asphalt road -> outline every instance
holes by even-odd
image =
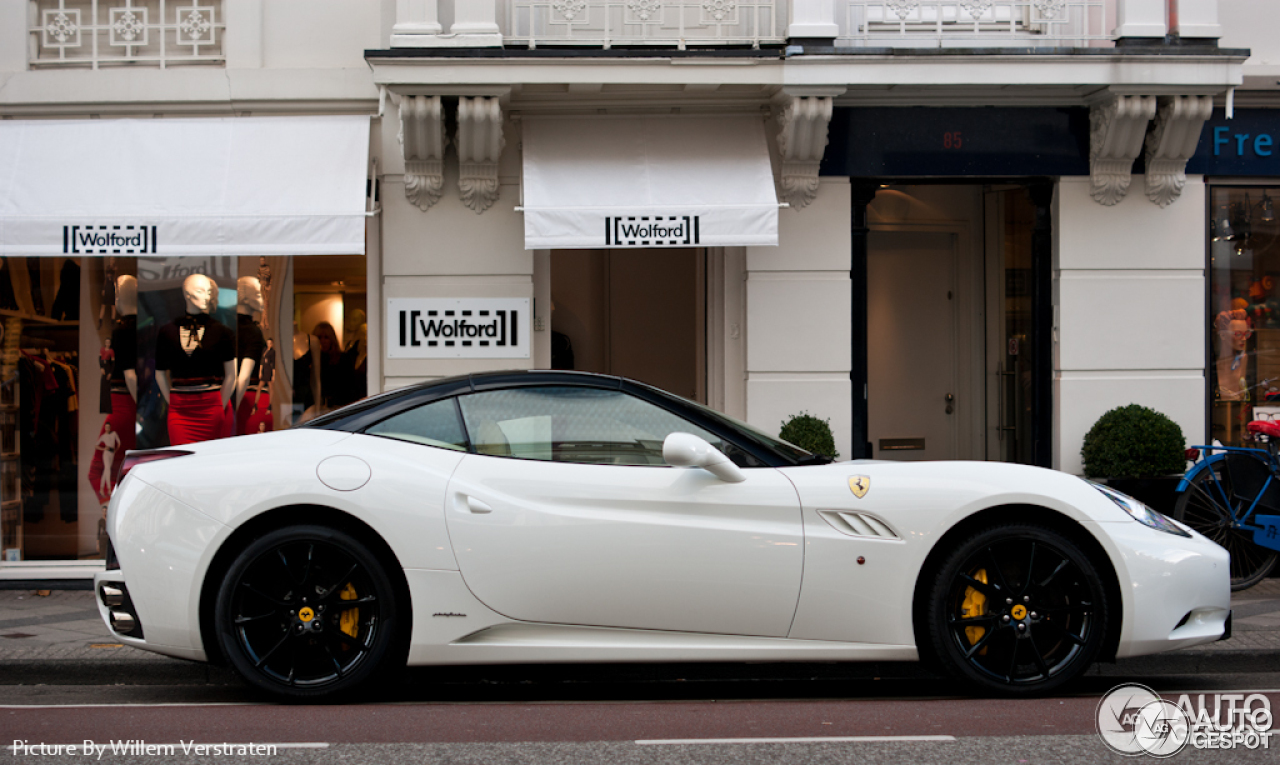
[[[579,667],[567,680],[544,668],[509,668],[436,677],[417,671],[378,701],[318,706],[266,704],[239,685],[6,685],[0,694],[0,737],[9,761],[147,763],[169,762],[516,763],[853,763],[1063,763],[1136,762],[1110,753],[1096,736],[1094,718],[1100,695],[1120,682],[1143,682],[1165,695],[1264,691],[1274,706],[1280,703],[1280,674],[1090,677],[1066,696],[1020,700],[971,698],[943,681],[921,677],[847,678],[835,677],[791,675],[770,666],[759,672],[698,667],[656,669],[646,678],[611,679],[608,667]],[[1182,751],[1172,762],[1280,762],[1280,742],[1272,750]],[[184,755],[180,742],[288,744],[265,756]],[[13,742],[82,745],[86,739],[108,747],[103,753],[47,755],[13,748]],[[172,754],[114,753],[109,742],[130,740],[177,747]]]

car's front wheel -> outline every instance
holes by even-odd
[[[953,675],[988,692],[1004,695],[1033,695],[1051,692],[1081,675],[1097,657],[1107,632],[1109,603],[1105,585],[1095,562],[1065,535],[1045,527],[1020,523],[989,527],[962,540],[937,568],[928,603],[929,635],[937,659]]]
[[[343,698],[372,681],[392,658],[398,624],[395,589],[383,563],[365,544],[345,532],[322,526],[305,525],[277,529],[253,541],[236,557],[223,578],[216,603],[215,624],[222,651],[233,668],[254,687],[281,697],[298,699]]]

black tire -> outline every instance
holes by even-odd
[[[1248,503],[1237,491],[1236,482],[1242,479],[1247,483],[1255,484],[1259,475],[1264,479],[1270,475],[1270,467],[1253,456],[1232,454],[1198,473],[1189,483],[1188,488],[1178,496],[1173,512],[1174,518],[1226,549],[1230,555],[1230,578],[1232,591],[1240,591],[1256,585],[1270,574],[1280,559],[1280,552],[1264,548],[1254,543],[1253,532],[1233,527],[1233,515]]]
[[[365,544],[345,532],[323,526],[305,525],[277,529],[251,542],[232,562],[221,583],[215,607],[215,625],[220,646],[230,665],[252,686],[285,700],[352,700],[401,658],[397,637],[399,612],[395,589],[383,563]]]
[[[984,692],[1006,696],[1032,696],[1051,692],[1078,678],[1096,659],[1107,633],[1111,605],[1097,563],[1062,533],[1037,525],[1011,524],[989,527],[966,538],[940,563],[929,591],[927,608],[929,647],[947,672]]]

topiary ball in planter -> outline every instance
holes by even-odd
[[[1185,444],[1181,428],[1164,414],[1138,404],[1131,404],[1108,411],[1098,419],[1085,437],[1082,450],[1085,476],[1092,478],[1141,478],[1183,473],[1185,467]]]
[[[779,438],[813,454],[826,456],[838,460],[839,454],[835,448],[833,435],[828,419],[820,419],[803,411],[783,421],[779,434]]]

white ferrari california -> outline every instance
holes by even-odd
[[[109,559],[94,583],[102,616],[122,643],[172,656],[227,663],[256,688],[282,697],[311,698],[347,694],[398,667],[413,665],[582,662],[928,661],[984,693],[1043,694],[1079,676],[1093,661],[1152,653],[1218,640],[1230,631],[1229,554],[1213,542],[1122,494],[1064,473],[1003,463],[854,461],[831,463],[705,407],[630,380],[586,373],[527,371],[477,374],[425,383],[370,398],[291,430],[130,454],[108,512]]]

